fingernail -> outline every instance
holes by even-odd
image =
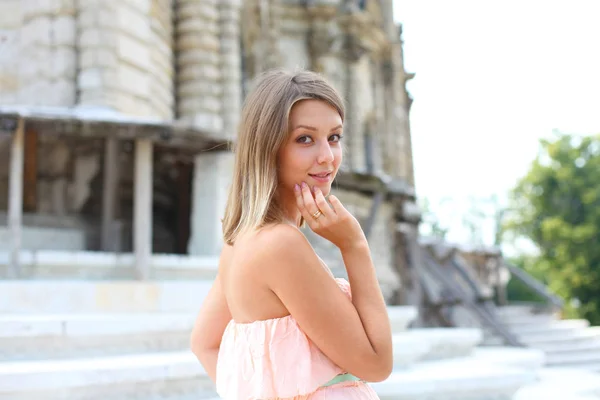
[[[306,188],[307,186],[305,182],[302,182],[301,186],[302,184],[302,188]]]
[[[297,191],[299,191],[300,188],[298,184],[295,184],[294,186],[294,190]]]

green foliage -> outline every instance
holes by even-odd
[[[527,174],[512,191],[510,212],[504,230],[528,238],[539,248],[539,256],[529,261],[528,272],[543,277],[553,291],[567,300],[577,299],[581,304],[577,313],[596,324],[600,324],[600,136],[578,138],[567,135],[560,135],[553,141],[542,141],[540,153]]]

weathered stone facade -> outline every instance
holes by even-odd
[[[48,106],[82,109],[96,109],[134,117],[146,117],[191,124],[216,137],[234,139],[244,94],[254,76],[270,67],[308,68],[325,74],[347,100],[345,172],[393,178],[414,186],[408,115],[411,101],[404,87],[411,75],[404,71],[400,30],[393,20],[392,0],[265,0],[133,0],[111,1],[87,0],[6,0],[0,3],[0,105]],[[192,155],[178,154],[155,146],[152,155],[154,251],[215,255],[219,250],[219,220],[232,157],[224,152]],[[91,227],[100,219],[107,149],[105,140],[67,137],[44,137],[43,132],[36,132],[36,150],[37,157],[36,202],[28,214],[79,218]],[[392,297],[400,282],[396,269],[397,223],[402,220],[402,204],[415,196],[408,194],[399,201],[388,195],[377,211],[370,238],[376,263],[388,298]],[[137,145],[132,141],[121,141],[117,147],[118,185],[116,208],[123,250],[131,250],[132,188],[135,184],[134,155]],[[335,190],[362,222],[370,219],[373,193],[344,186]],[[0,136],[0,212],[7,210],[9,142]],[[334,250],[310,236],[320,253],[333,264],[339,259]],[[99,234],[92,228],[87,234],[86,249],[99,249]],[[181,220],[187,216],[189,228],[182,227]]]

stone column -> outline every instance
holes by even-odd
[[[120,237],[115,230],[115,219],[119,196],[118,197],[119,175],[119,143],[117,138],[106,138],[104,146],[105,146],[103,164],[102,216],[101,235],[101,247],[103,251],[117,251]]]
[[[151,104],[151,100],[158,92],[156,87],[160,87],[160,83],[168,79],[168,73],[155,75],[151,73],[165,64],[159,55],[162,47],[160,36],[155,33],[161,29],[151,27],[154,20],[157,24],[158,17],[152,18],[154,4],[149,0],[127,0],[113,1],[79,0],[77,23],[78,31],[79,64],[78,87],[80,94],[80,105],[108,108],[126,114],[140,116],[151,116],[156,110],[163,109],[156,101]]]
[[[382,15],[383,13],[383,27],[388,37],[393,39],[396,35],[396,31],[394,19],[394,0],[380,0]]]
[[[266,52],[263,56],[263,70],[279,67],[282,65],[282,55],[280,51],[278,42],[279,42],[281,31],[280,27],[282,12],[280,0],[260,0],[261,18],[261,24],[263,31],[264,49]]]
[[[193,255],[217,256],[222,248],[222,225],[221,221],[224,215],[224,211],[233,172],[234,155],[230,152],[212,152],[197,155],[195,159],[193,183],[191,227],[191,235],[188,247],[188,254]]]
[[[77,68],[75,0],[52,1],[23,0],[21,4],[22,18],[22,25],[20,35],[19,70],[20,80],[19,103],[33,105],[56,106],[68,107],[74,105],[76,98],[76,88],[75,81]]]
[[[406,82],[412,78],[412,74],[408,74],[404,68],[402,33],[401,25],[397,27],[397,37],[392,45],[390,86],[393,91],[391,96],[394,105],[392,117],[394,129],[390,132],[393,136],[390,144],[392,151],[399,156],[394,163],[393,175],[400,177],[414,185],[413,160],[412,153],[409,114],[411,100],[406,89]]]
[[[219,6],[220,20],[221,65],[222,79],[222,108],[223,134],[225,139],[234,139],[237,135],[239,121],[240,117],[242,100],[241,49],[240,43],[241,39],[240,34],[240,18],[241,0],[222,0]]]
[[[178,71],[177,78],[177,113],[179,118],[189,122],[198,128],[219,136],[223,129],[222,102],[223,91],[222,86],[223,72],[221,68],[220,15],[218,0],[177,0],[176,30],[177,34],[176,42]]]
[[[150,60],[151,60],[149,72],[153,78],[150,81],[150,105],[153,114],[160,116],[166,119],[172,119],[174,116],[175,99],[174,92],[174,54],[172,45],[173,39],[173,16],[174,0],[152,0],[152,4],[150,12],[151,36]]]
[[[20,267],[21,233],[23,206],[23,173],[24,151],[24,121],[20,118],[12,138],[9,177],[9,193],[8,216],[8,229],[10,233],[11,242],[10,247],[10,264],[9,273],[11,278],[18,278]]]
[[[394,89],[395,75],[393,71],[394,65],[391,60],[386,60],[384,67],[384,84],[383,95],[384,99],[385,125],[382,139],[384,144],[382,153],[383,169],[386,174],[392,176],[396,176],[398,159],[398,154],[396,154],[395,139],[398,130],[397,125],[396,108],[397,110],[396,99]]]
[[[20,55],[22,51],[20,44],[20,39],[22,27],[22,10],[23,4],[22,0],[4,0],[0,2],[0,29],[2,37],[0,44],[0,104],[14,104],[19,103],[19,95],[20,79],[19,75],[20,67]]]
[[[347,104],[345,130],[347,134],[346,151],[344,159],[344,166],[354,171],[364,172],[366,168],[364,133],[362,122],[360,118],[361,112],[358,83],[360,79],[360,68],[359,64],[363,58],[363,51],[357,45],[354,37],[349,36],[346,51],[345,60],[347,64],[346,69],[346,98]]]
[[[152,210],[153,198],[153,145],[151,141],[146,139],[139,139],[135,141],[134,202],[134,229],[133,233],[134,239],[135,264],[136,274],[139,279],[148,279],[150,274],[152,250],[152,238],[153,214]]]
[[[422,299],[422,294],[421,283],[419,279],[419,269],[423,268],[423,261],[421,253],[422,250],[418,242],[418,225],[406,222],[401,222],[397,224],[397,230],[395,234],[396,246],[401,247],[397,249],[397,255],[401,255],[403,259],[397,259],[396,264],[403,284],[399,298],[401,304],[421,305]]]

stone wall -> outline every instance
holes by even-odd
[[[80,106],[104,106],[126,114],[140,116],[157,116],[168,119],[172,117],[174,100],[173,91],[172,41],[171,0],[123,0],[116,2],[100,2],[93,0],[81,0],[79,4],[77,21],[80,73],[78,77],[78,87],[80,91]]]
[[[21,31],[20,31],[22,20],[21,0],[5,0],[0,3],[0,104],[13,104],[18,102],[19,96],[19,54]]]
[[[350,167],[409,179],[412,167],[408,113],[410,102],[404,87],[407,76],[403,68],[400,37],[392,19],[392,0],[366,2],[366,10],[344,7],[342,0],[130,0],[110,1],[88,0],[3,0],[0,4],[0,104],[28,104],[106,108],[128,115],[187,121],[215,136],[235,139],[243,94],[256,74],[270,67],[309,68],[324,74],[347,100],[346,149]],[[54,215],[100,215],[103,143],[83,140],[75,145],[68,140],[39,137],[38,213]],[[219,251],[220,205],[230,173],[230,157],[201,154],[194,160],[196,167],[192,193],[191,238],[188,249],[190,253],[212,255]],[[167,251],[173,247],[173,229],[168,222],[177,208],[173,192],[178,189],[171,177],[177,170],[164,154],[155,154],[155,213],[155,237],[162,245],[154,248]],[[388,298],[400,282],[392,268],[395,219],[391,203],[382,206],[372,233],[371,243],[378,271]],[[133,187],[131,142],[124,142],[120,162],[121,187],[120,218],[126,222],[131,215],[131,200]],[[365,195],[339,190],[340,197],[359,218],[366,219],[371,200]],[[6,209],[8,165],[0,161],[0,209]],[[335,250],[315,242],[325,258],[335,259]],[[8,160],[7,146],[0,141],[0,158]],[[367,163],[367,148],[373,152],[372,163]],[[125,237],[130,237],[130,226],[123,226]]]
[[[0,3],[0,104],[13,104],[17,103],[53,106],[72,106],[76,100],[76,88],[75,81],[77,66],[75,39],[75,11],[74,1],[65,1],[7,0]]]

